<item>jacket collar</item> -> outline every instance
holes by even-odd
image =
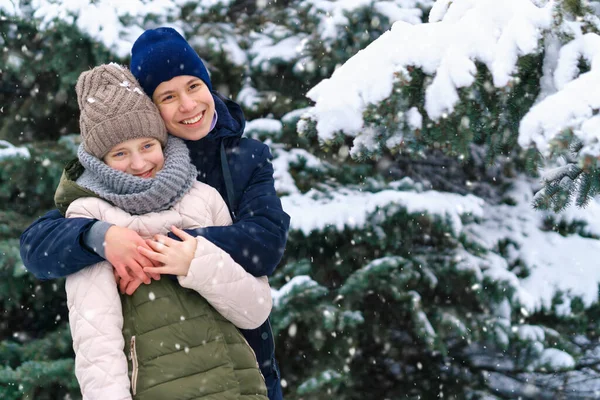
[[[241,107],[233,101],[221,95],[216,91],[212,91],[213,99],[214,97],[215,107],[218,117],[217,123],[214,129],[205,137],[210,140],[215,140],[227,137],[241,137],[244,131],[245,125],[245,119]]]
[[[75,182],[84,171],[83,167],[77,158],[68,163],[63,171],[58,187],[56,190],[54,198],[55,204],[58,210],[64,215],[72,202],[82,197],[99,197],[98,195],[90,190],[83,188]]]

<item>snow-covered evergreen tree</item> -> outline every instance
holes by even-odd
[[[350,271],[332,295],[343,296],[337,305],[347,312],[358,311],[363,318],[371,314],[368,339],[355,347],[354,364],[332,381],[336,384],[382,385],[374,378],[382,375],[381,369],[364,367],[372,362],[397,379],[397,392],[384,389],[379,396],[410,394],[427,398],[443,393],[458,398],[494,395],[502,397],[553,398],[559,392],[572,399],[598,396],[594,357],[599,279],[592,261],[598,247],[594,216],[599,204],[592,199],[599,186],[596,169],[598,132],[593,129],[597,105],[593,88],[598,15],[593,3],[574,1],[436,1],[426,24],[416,25],[400,22],[307,93],[316,104],[305,112],[297,128],[301,135],[314,138],[331,153],[358,161],[375,160],[381,179],[370,173],[369,181],[346,184],[328,183],[309,194],[315,203],[355,202],[343,216],[355,220],[360,207],[366,217],[359,235],[380,233],[376,243],[394,242],[394,247],[384,247],[380,257],[365,258],[362,267]],[[399,316],[392,325],[388,317],[362,303],[348,304],[348,291],[363,301],[376,295]],[[531,210],[533,205],[562,211],[574,197],[578,206],[589,202],[587,209],[568,208],[560,215]],[[380,357],[365,358],[355,355],[371,341],[380,344]],[[305,208],[306,195],[286,198],[289,208]],[[320,217],[310,234],[329,223],[339,226],[339,219]],[[345,260],[356,255],[356,244],[338,254]],[[541,166],[544,178],[542,187],[531,176]],[[315,382],[327,385],[326,377],[315,374]],[[396,199],[377,201],[393,192]],[[407,282],[413,269],[417,278]],[[341,357],[336,370],[344,368]],[[353,225],[344,220],[346,231]],[[397,218],[394,225],[382,225]],[[380,333],[379,325],[389,329]]]
[[[74,84],[80,71],[106,61],[126,62],[132,42],[145,28],[172,25],[188,37],[210,68],[214,86],[241,103],[249,119],[245,135],[268,142],[275,156],[276,185],[293,223],[285,258],[271,280],[275,302],[272,320],[277,336],[276,350],[282,369],[286,399],[439,398],[596,398],[600,392],[597,350],[600,270],[593,263],[600,253],[600,225],[594,220],[600,205],[594,198],[598,187],[597,85],[600,2],[579,0],[351,0],[203,0],[127,1],[116,7],[113,1],[0,1],[1,87],[0,152],[0,255],[1,288],[0,359],[7,360],[0,369],[0,397],[7,399],[77,397],[61,281],[40,283],[26,274],[18,257],[18,234],[34,217],[52,207],[52,195],[64,160],[73,154],[73,138],[67,134],[78,131]]]
[[[39,282],[25,270],[19,254],[19,235],[40,212],[53,208],[53,192],[58,182],[63,165],[75,155],[73,141],[66,137],[56,141],[40,141],[28,146],[15,146],[5,140],[0,140],[0,227],[0,358],[2,362],[0,369],[0,398],[8,400],[27,399],[51,399],[62,398],[69,393],[78,394],[78,386],[74,374],[72,343],[67,322],[68,315],[63,281]]]

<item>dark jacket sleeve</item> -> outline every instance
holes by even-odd
[[[82,218],[64,218],[57,209],[47,213],[38,219],[21,234],[20,241],[20,253],[26,269],[40,279],[52,279],[66,276],[76,272],[90,265],[103,261],[101,257],[86,247],[83,243],[83,237],[97,220]]]
[[[215,244],[226,252],[238,263],[251,274],[255,276],[271,276],[282,257],[285,249],[290,221],[290,217],[284,212],[274,186],[273,167],[270,161],[272,157],[266,145],[259,157],[255,168],[245,189],[239,198],[237,207],[235,211],[236,221],[233,225],[222,227],[210,227],[199,230],[199,234]]]

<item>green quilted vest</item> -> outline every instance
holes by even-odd
[[[194,291],[183,288],[164,275],[160,281],[154,281],[149,285],[141,285],[132,296],[121,295],[124,319],[124,334],[132,384],[132,392],[134,400],[180,400],[195,399],[226,400],[230,399],[249,400],[268,400],[266,387],[253,351],[237,328],[223,317],[202,297]]]
[[[71,203],[79,198],[86,197],[100,198],[97,194],[76,184],[76,180],[83,173],[84,169],[77,158],[68,163],[64,169],[54,196],[55,205],[62,215],[65,215],[68,208]]]

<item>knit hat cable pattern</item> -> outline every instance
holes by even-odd
[[[86,151],[101,160],[115,145],[131,139],[144,138],[155,138],[164,146],[167,141],[167,133],[165,125],[158,110],[149,98],[145,96],[131,72],[123,67],[113,63],[99,66],[89,71],[85,71],[79,76],[76,86],[77,98],[80,110],[80,126],[82,141]]]
[[[182,140],[171,135],[164,150],[165,160],[164,167],[158,172],[154,178],[140,178],[112,168],[96,157],[85,151],[82,144],[78,150],[78,158],[85,170],[83,174],[77,179],[77,184],[96,193],[102,198],[110,202],[119,208],[131,214],[139,215],[166,210],[175,204],[189,191],[196,179],[197,171],[190,161],[189,151]]]

